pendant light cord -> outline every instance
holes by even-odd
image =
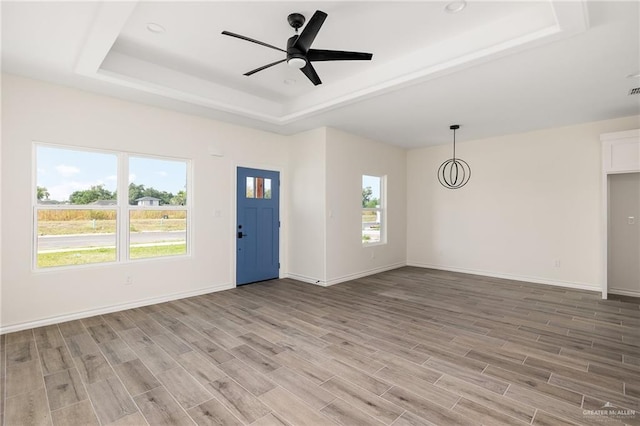
[[[456,134],[456,129],[453,129],[453,159],[455,163],[455,152]]]

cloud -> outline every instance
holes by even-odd
[[[93,186],[101,185],[105,185],[105,188],[112,192],[116,190],[115,186],[108,184],[101,180],[94,181],[68,181],[46,188],[50,194],[49,200],[66,201],[73,192],[81,190],[87,190]]]
[[[115,181],[117,180],[117,176],[115,175],[110,175],[105,178],[105,180],[110,181]]]
[[[76,174],[80,173],[80,169],[76,167],[72,166],[69,166],[62,164],[59,165],[55,167],[56,170],[61,176],[66,177],[70,177]]]
[[[71,181],[57,185],[51,186],[48,190],[50,194],[50,199],[54,200],[63,201],[67,200],[72,192],[79,190],[83,190],[88,188],[92,185],[87,185],[87,183]]]
[[[168,176],[168,173],[164,171],[157,171],[156,174],[162,177],[164,177]]]
[[[132,173],[132,174],[129,175],[129,183],[131,183],[135,181],[136,177],[136,175]]]

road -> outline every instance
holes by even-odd
[[[115,234],[84,234],[80,235],[72,235],[44,236],[38,237],[38,251],[49,250],[56,250],[72,248],[100,247],[111,246],[115,246]],[[169,231],[167,232],[141,232],[131,233],[131,244],[141,244],[157,242],[174,242],[186,240],[186,231]]]

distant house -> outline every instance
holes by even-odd
[[[37,203],[41,205],[60,205],[69,204],[69,202],[67,201],[62,201],[46,199],[41,199],[43,200],[38,200]]]
[[[160,199],[158,198],[146,196],[142,197],[135,200],[138,206],[159,206],[159,203]]]
[[[115,205],[117,204],[117,200],[97,200],[89,204],[92,204],[90,205],[109,206]]]

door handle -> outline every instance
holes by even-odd
[[[240,239],[247,236],[247,234],[245,234],[241,231],[240,230],[237,234],[237,238]]]

